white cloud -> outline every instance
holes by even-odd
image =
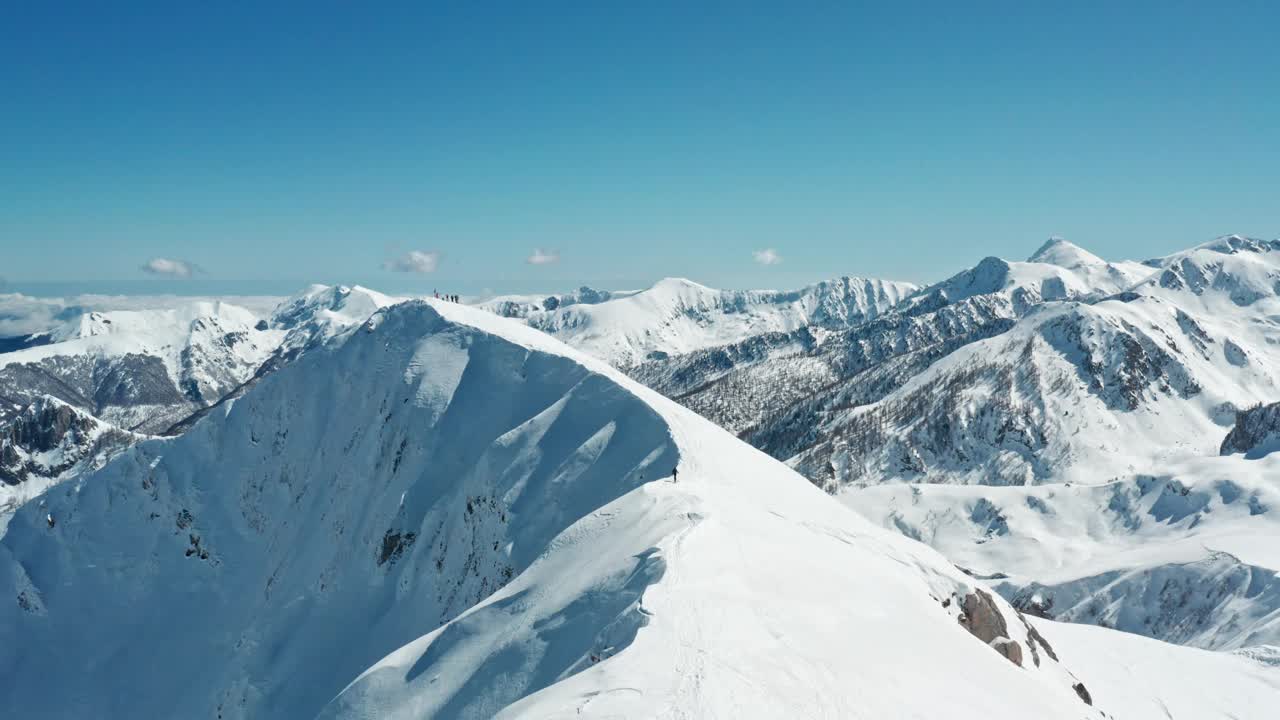
[[[157,257],[148,260],[140,269],[150,274],[184,278],[188,278],[197,272],[202,271],[199,267],[187,261]]]
[[[48,330],[60,321],[59,314],[64,308],[60,301],[49,301],[19,294],[0,294],[0,337],[22,336]]]
[[[782,258],[774,248],[767,248],[761,250],[753,251],[752,255],[755,262],[766,266],[777,265],[782,262]]]
[[[560,258],[559,252],[555,250],[546,250],[535,248],[532,254],[526,258],[526,263],[534,265],[544,265],[557,263]]]
[[[441,255],[435,251],[426,251],[412,250],[399,257],[383,262],[383,269],[396,272],[408,272],[424,274],[434,272],[437,268]]]

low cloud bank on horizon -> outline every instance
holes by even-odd
[[[428,251],[412,250],[399,257],[383,262],[383,268],[388,271],[424,274],[435,272],[438,266],[440,258],[440,253],[436,251]]]

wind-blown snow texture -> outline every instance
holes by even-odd
[[[0,543],[0,606],[0,706],[22,717],[732,717],[1101,717],[1109,703],[1135,702],[1144,689],[1089,693],[1075,667],[1105,661],[1145,677],[1144,658],[1156,652],[1114,634],[1074,642],[1071,663],[1057,657],[1052,623],[1032,624],[925,547],[873,527],[781,465],[678,406],[526,327],[457,305],[418,302],[397,305],[276,371],[177,439],[144,441],[99,471],[62,484],[19,510]],[[1186,697],[1167,704],[1175,713],[1207,708],[1261,718],[1277,672],[1254,659],[1198,655],[1188,658],[1203,678],[1238,691],[1226,697]],[[1150,709],[1126,717],[1162,717]],[[666,479],[679,462],[679,484]]]

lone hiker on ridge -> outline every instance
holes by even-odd
[[[673,483],[677,482],[678,467],[673,467],[672,474],[672,479]]]

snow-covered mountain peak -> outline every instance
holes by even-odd
[[[1052,237],[1028,258],[1027,262],[1052,264],[1069,269],[1073,269],[1086,266],[1094,266],[1105,265],[1107,261],[1060,237]]]
[[[714,293],[718,291],[689,279],[682,277],[667,277],[659,280],[650,287],[650,290],[658,291],[665,290],[677,292],[707,292]]]
[[[955,301],[977,295],[983,295],[1001,291],[1010,286],[1012,264],[996,256],[987,256],[972,268],[958,274],[941,284],[939,288],[948,300]]]
[[[272,365],[282,363],[306,350],[323,344],[355,327],[383,308],[402,302],[404,298],[396,298],[357,285],[353,286],[338,285],[334,286],[312,285],[307,290],[284,301],[272,312],[269,326],[287,331],[279,345],[272,361]]]
[[[311,285],[304,291],[284,301],[272,312],[271,323],[286,330],[305,324],[336,324],[344,327],[354,323],[360,323],[379,309],[395,303],[397,299],[358,285],[352,286],[339,285],[333,286]]]

